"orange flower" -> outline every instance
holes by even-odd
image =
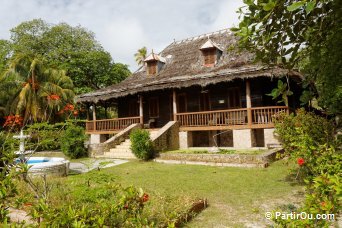
[[[56,94],[52,94],[47,97],[49,100],[60,100],[60,96]]]
[[[68,104],[64,107],[64,111],[74,111],[74,105],[70,104]]]

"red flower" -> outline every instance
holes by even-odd
[[[303,158],[298,158],[297,160],[297,164],[300,166],[304,165],[305,161]]]
[[[74,116],[76,117],[78,115],[78,111],[76,109],[73,113]]]
[[[324,202],[321,202],[321,206],[324,207],[326,207],[326,202],[322,201]]]
[[[149,199],[149,195],[146,193],[144,193],[142,197],[142,202],[147,202]]]
[[[51,100],[60,100],[60,96],[56,94],[51,94],[53,95],[49,95],[47,98]]]
[[[128,209],[129,208],[128,204],[125,204],[124,207],[124,209]]]

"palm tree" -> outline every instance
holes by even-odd
[[[138,49],[137,53],[133,56],[135,56],[135,60],[139,66],[144,64],[144,61],[147,56],[146,57],[147,53],[147,48],[145,47],[141,47],[143,48]]]
[[[73,102],[74,95],[73,90],[73,84],[70,78],[66,76],[64,71],[50,68],[45,65],[40,57],[26,54],[17,54],[12,58],[8,67],[0,78],[0,91],[7,93],[8,101],[7,99],[6,107],[7,113],[12,114],[22,115],[25,123],[27,120],[34,121],[46,121],[51,114],[56,114],[65,104]]]

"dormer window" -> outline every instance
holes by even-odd
[[[216,61],[216,48],[212,48],[203,50],[202,51],[204,58],[204,65],[207,66],[214,66]]]
[[[162,57],[158,55],[153,53],[153,50],[152,52],[144,61],[146,64],[146,69],[147,75],[154,75],[158,74],[165,63],[165,59]]]
[[[147,63],[147,74],[150,75],[155,75],[157,72],[157,61],[150,61],[148,62]]]
[[[200,49],[202,52],[204,60],[204,66],[211,67],[215,66],[217,63],[223,51],[221,49],[218,45],[208,38],[208,39],[200,48]]]

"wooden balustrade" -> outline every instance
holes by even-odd
[[[122,118],[108,119],[92,121],[86,121],[86,131],[90,133],[93,132],[113,132],[124,129],[125,128],[132,124],[139,123],[140,123],[140,117],[129,117],[127,118]]]
[[[198,112],[176,113],[176,119],[180,124],[181,127],[186,127],[190,128],[201,127],[201,129],[205,129],[206,126],[209,129],[221,128],[225,126],[235,126],[235,128],[251,128],[255,127],[257,128],[262,125],[265,127],[272,127],[273,125],[272,119],[275,115],[283,112],[287,112],[288,108],[284,106],[273,106],[269,107],[264,107],[233,109],[213,111]]]
[[[271,107],[260,107],[252,108],[252,124],[273,124],[273,118],[276,116],[281,114],[282,113],[287,113],[288,111],[288,107],[284,106],[273,106]]]

